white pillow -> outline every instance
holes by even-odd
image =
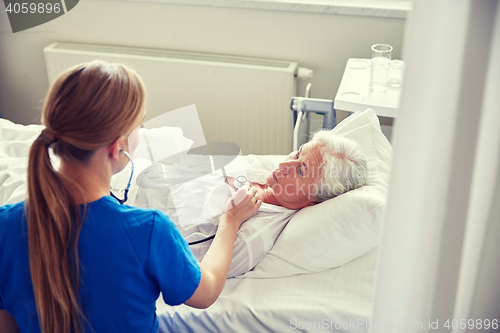
[[[367,158],[369,173],[368,185],[346,193],[317,205],[304,208],[296,213],[281,233],[272,249],[253,270],[245,274],[244,277],[261,278],[279,277],[305,273],[319,272],[334,267],[340,266],[362,255],[377,246],[380,241],[380,233],[385,209],[392,152],[392,147],[381,131],[378,118],[373,110],[369,109],[363,112],[358,112],[348,117],[332,130],[334,134],[352,139],[359,143]]]

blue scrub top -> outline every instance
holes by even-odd
[[[116,200],[108,196],[88,204],[85,218],[78,242],[80,266],[80,286],[79,293],[83,312],[95,332],[156,332],[158,325],[155,312],[155,302],[161,290],[165,303],[176,306],[187,301],[198,287],[201,275],[199,266],[188,245],[168,216],[157,210],[143,209],[118,204]],[[27,224],[24,213],[24,202],[0,207],[0,309],[6,309],[16,320],[21,332],[40,332],[29,268]],[[86,333],[92,331],[87,324],[85,328]]]

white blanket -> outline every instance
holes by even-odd
[[[159,333],[172,332],[236,332],[240,333],[265,332],[325,332],[368,333],[372,308],[373,288],[376,269],[377,250],[373,250],[343,266],[316,273],[269,279],[228,279],[221,294],[212,306],[204,310],[196,309],[183,305],[172,307],[163,303],[160,298],[157,302],[157,312],[159,323]]]
[[[205,175],[196,173],[197,167],[204,160],[202,156],[188,156],[189,162],[184,162],[181,166],[177,164],[172,165],[154,164],[137,177],[138,192],[135,199],[134,206],[160,209],[169,216],[179,229],[188,242],[199,240],[216,233],[219,217],[226,202],[235,191],[229,192],[221,170]],[[258,212],[244,223],[239,231],[235,242],[232,261],[228,277],[238,276],[252,269],[271,249],[283,228],[296,211],[282,207],[263,203]],[[264,183],[267,175],[284,156],[259,156],[251,155],[237,158],[236,167],[230,164],[225,167],[228,176],[237,176],[239,172],[244,172],[250,181]],[[202,260],[212,242],[211,240],[190,247],[198,260]],[[174,182],[180,179],[186,181],[180,186],[169,186],[169,181]],[[240,166],[245,164],[244,171]]]

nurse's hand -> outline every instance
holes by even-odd
[[[230,266],[234,244],[238,230],[242,223],[257,212],[262,203],[256,196],[256,188],[249,189],[247,185],[240,189],[233,197],[230,205],[234,207],[226,211],[221,215],[216,235],[209,249],[200,264],[201,276],[200,282],[198,287],[192,296],[185,303],[186,305],[198,308],[206,308],[212,304],[219,296],[223,288]]]
[[[255,214],[260,207],[263,202],[257,198],[257,191],[255,187],[249,188],[249,185],[245,185],[245,186],[238,190],[233,197],[229,199],[224,208],[224,212],[221,217],[220,222],[226,221],[232,224],[237,224],[238,229],[242,223]]]

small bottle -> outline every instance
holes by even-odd
[[[392,60],[390,66],[389,74],[389,78],[388,82],[391,87],[395,87],[396,88],[401,86],[401,83],[403,75],[404,61],[400,60]]]

